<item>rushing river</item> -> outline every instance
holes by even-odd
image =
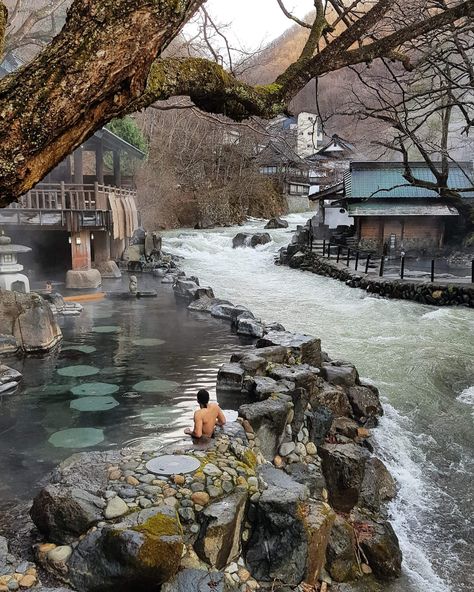
[[[398,582],[383,589],[395,592],[472,592],[474,584],[473,544],[474,540],[472,518],[474,514],[472,478],[474,466],[474,312],[464,308],[435,308],[408,302],[380,299],[347,287],[338,281],[274,265],[274,257],[279,248],[290,241],[292,228],[306,219],[295,215],[289,217],[290,229],[271,231],[273,242],[257,249],[231,249],[231,238],[239,231],[261,231],[262,221],[251,221],[245,227],[202,231],[179,231],[166,233],[165,248],[185,258],[182,267],[213,287],[216,295],[247,306],[265,320],[281,322],[289,329],[313,334],[322,338],[324,347],[331,356],[352,361],[364,377],[370,379],[380,388],[384,402],[385,415],[376,434],[378,452],[399,482],[399,495],[390,508],[392,522],[400,540],[404,555],[404,575]]]

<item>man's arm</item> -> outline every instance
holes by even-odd
[[[193,435],[197,438],[201,438],[202,436],[202,431],[203,423],[201,415],[199,412],[195,412],[194,417],[194,426]]]
[[[218,415],[217,417],[217,421],[218,425],[222,426],[226,424],[226,418],[223,412],[219,407]]]

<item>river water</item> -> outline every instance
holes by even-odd
[[[376,433],[378,452],[398,481],[399,495],[390,508],[391,520],[400,540],[404,556],[404,573],[400,580],[384,588],[393,592],[470,592],[474,589],[473,534],[472,518],[474,514],[472,478],[474,466],[474,312],[464,308],[435,308],[409,302],[381,299],[347,287],[338,281],[304,272],[274,265],[274,258],[279,248],[289,242],[296,223],[304,223],[306,217],[291,215],[289,229],[272,231],[273,242],[256,249],[231,249],[231,239],[239,231],[262,231],[263,221],[250,221],[245,227],[200,231],[176,231],[165,234],[165,249],[186,258],[181,264],[185,270],[200,277],[202,285],[211,285],[218,296],[246,306],[265,320],[282,322],[289,330],[306,332],[322,338],[324,348],[332,357],[350,360],[357,366],[362,376],[371,380],[380,388],[384,403],[385,415]]]

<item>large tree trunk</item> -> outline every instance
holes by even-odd
[[[66,155],[97,129],[116,115],[123,113],[125,107],[141,96],[145,88],[150,67],[155,59],[178,33],[183,25],[202,4],[204,0],[156,0],[149,2],[133,0],[84,0],[73,4],[64,29],[44,51],[18,74],[7,76],[0,83],[0,204],[5,205],[37,183]]]
[[[438,8],[421,15],[417,22],[402,23],[399,29],[386,35],[373,33],[399,0],[378,0],[361,16],[356,12],[348,22],[346,30],[318,50],[318,42],[325,27],[322,17],[328,4],[315,2],[317,14],[301,57],[270,85],[253,87],[238,80],[215,63],[202,59],[161,59],[161,53],[205,0],[74,0],[63,30],[30,64],[0,81],[0,206],[5,206],[27,191],[96,130],[115,117],[144,108],[153,102],[179,95],[189,95],[200,108],[217,113],[223,113],[237,120],[256,115],[269,118],[285,109],[289,102],[313,77],[350,65],[365,62],[385,55],[405,63],[408,59],[399,49],[410,40],[474,14],[474,0],[460,0],[448,8]],[[0,43],[3,38],[4,19],[0,19]],[[0,0],[0,17],[4,14]]]

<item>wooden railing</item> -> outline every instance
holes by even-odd
[[[126,188],[120,188],[103,185],[98,183],[92,184],[73,184],[59,183],[55,184],[41,183],[19,199],[18,203],[9,207],[33,210],[46,210],[50,211],[59,210],[88,211],[86,210],[105,211],[109,210],[108,197],[109,193],[113,193],[117,196],[127,196],[136,197],[136,191]]]

